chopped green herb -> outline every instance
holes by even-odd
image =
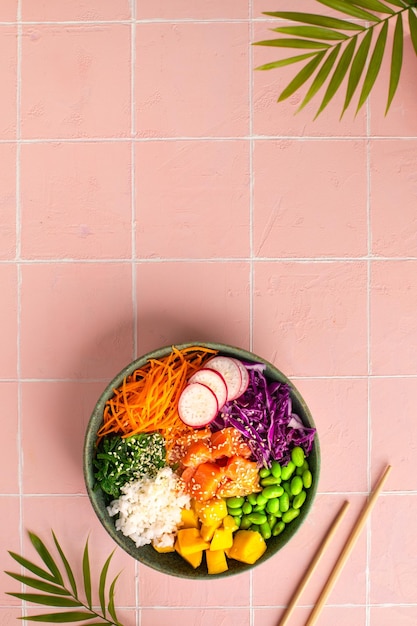
[[[119,436],[105,437],[99,445],[94,464],[96,469],[95,476],[98,485],[106,494],[118,499],[124,484],[145,475],[151,477],[155,476],[158,470],[166,465],[166,454],[164,438],[158,433],[146,433],[123,438]]]

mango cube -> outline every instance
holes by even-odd
[[[182,554],[180,548],[178,540],[177,540],[175,544],[175,549],[178,553],[184,559],[195,569],[201,565],[203,556],[203,550],[198,551],[190,554]]]
[[[195,509],[198,516],[202,523],[206,525],[210,525],[220,521],[224,519],[228,515],[226,503],[224,499],[215,497],[205,502],[195,502]]]
[[[214,551],[223,550],[223,551],[232,547],[233,543],[233,532],[229,529],[220,528],[215,530],[213,537],[210,544],[210,551]]]
[[[210,544],[203,539],[200,534],[199,530],[196,528],[187,528],[183,529],[180,529],[177,534],[178,550],[181,556],[187,556],[196,552],[204,550],[208,548]]]
[[[266,550],[267,546],[261,534],[255,531],[245,530],[240,530],[235,533],[232,546],[228,552],[229,557],[248,564],[254,564],[263,554]]]
[[[182,509],[181,512],[182,528],[199,528],[199,522],[198,517],[194,509]]]
[[[202,537],[204,540],[209,542],[211,541],[216,530],[216,529],[220,527],[221,523],[221,521],[219,521],[211,525],[202,524],[200,528],[200,533]]]
[[[223,528],[231,530],[233,532],[237,530],[238,529],[238,525],[236,523],[234,519],[231,515],[227,515],[223,520]]]
[[[208,573],[212,575],[221,573],[228,570],[228,566],[224,550],[218,550],[214,551],[208,550],[206,553],[206,558]]]

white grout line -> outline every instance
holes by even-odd
[[[366,380],[378,380],[413,379],[417,378],[417,373],[413,374],[373,374],[369,376],[367,374],[335,375],[331,374],[317,375],[309,375],[289,374],[288,377],[294,382],[298,381],[333,380]],[[108,385],[114,376],[110,375],[106,378],[53,378],[47,377],[43,378],[25,377],[14,378],[10,377],[0,378],[0,383],[16,383],[20,381],[22,383],[56,383],[99,384]]]
[[[297,135],[266,135],[216,136],[185,136],[135,137],[134,141],[138,143],[155,142],[199,142],[203,141],[218,142],[246,142],[249,140],[270,142],[283,141],[320,142],[324,141],[333,142],[341,141],[345,142],[352,141],[356,142],[361,141],[366,142],[368,138],[366,134],[360,135],[309,136],[305,135],[301,136]],[[57,137],[21,138],[21,144],[58,143],[124,143],[131,141],[131,137],[99,137]],[[417,136],[373,136],[371,141],[417,141]],[[0,144],[15,144],[15,139],[0,139]]]
[[[132,309],[133,315],[132,319],[133,327],[133,359],[137,357],[138,350],[137,309],[137,292],[136,288],[137,266],[135,262],[137,253],[136,248],[136,214],[137,210],[136,201],[136,152],[135,148],[136,122],[136,103],[135,99],[136,83],[136,41],[135,6],[135,0],[131,0],[132,8],[131,41],[131,245],[132,249],[131,256],[132,278]]]
[[[366,208],[367,230],[367,249],[368,253],[367,268],[367,366],[368,379],[367,386],[367,477],[368,491],[370,494],[371,488],[371,471],[372,467],[371,444],[372,431],[371,416],[371,378],[372,371],[371,348],[371,279],[372,245],[371,214],[371,189],[370,166],[370,148],[371,126],[371,106],[368,98],[367,105],[367,110],[366,129],[367,133],[366,154],[366,169],[367,187]],[[369,606],[370,598],[371,572],[371,525],[368,521],[366,528],[366,561],[365,590],[366,609],[365,622],[365,626],[370,626],[371,615]]]
[[[371,260],[368,256],[348,257],[254,257],[249,256],[235,257],[185,257],[181,258],[175,257],[141,258],[134,259],[135,265],[146,264],[177,263],[240,263],[244,262],[263,263],[275,263],[322,264],[357,263],[373,261],[374,262],[413,262],[417,261],[417,256],[398,256],[388,257],[374,255]],[[132,264],[132,258],[81,258],[67,257],[65,258],[53,258],[49,259],[41,258],[29,259],[19,258],[19,263],[23,265],[29,265],[84,264]],[[0,259],[0,265],[15,265],[16,259]]]
[[[195,18],[191,17],[187,18],[133,18],[133,21],[137,24],[204,24],[224,24],[247,23],[247,18]],[[21,21],[22,26],[76,26],[117,25],[131,25],[132,19],[126,18],[127,19],[90,20],[86,19],[72,20],[41,20],[43,21],[27,20]],[[275,25],[281,22],[287,23],[287,20],[278,19],[268,16],[252,17],[253,23],[265,23]],[[17,24],[17,22],[11,21],[0,21],[0,26],[12,26]],[[363,21],[353,19],[352,21],[359,23],[363,23]]]
[[[136,172],[136,146],[135,142],[136,130],[136,103],[135,99],[136,81],[136,0],[130,0],[131,20],[131,62],[130,66],[131,78],[130,84],[131,94],[131,174],[131,269],[132,291],[132,334],[133,338],[132,353],[132,358],[136,360],[138,351],[137,319],[138,315],[137,310],[137,292],[136,288],[137,266],[135,262],[136,252]],[[135,622],[136,626],[141,626],[141,598],[139,581],[140,579],[140,564],[136,559],[134,567],[135,584],[134,585],[135,593]]]
[[[16,266],[17,278],[17,371],[17,431],[18,463],[19,511],[19,541],[20,553],[23,554],[24,521],[23,518],[23,495],[24,491],[23,478],[23,439],[22,406],[21,361],[21,281],[22,281],[20,260],[21,256],[21,149],[20,141],[21,137],[21,76],[22,54],[22,27],[19,22],[21,18],[21,0],[17,0],[17,35],[16,44],[17,48],[16,61],[16,174],[15,200],[16,210],[16,256],[17,262]],[[26,613],[26,604],[23,600],[21,603],[21,612],[22,618]]]
[[[249,349],[253,351],[254,327],[254,225],[254,162],[253,158],[254,152],[253,129],[253,56],[251,47],[249,47],[248,54],[248,66],[249,78],[248,82],[249,132],[249,141],[248,145],[249,151],[249,247],[250,254],[249,271]],[[253,604],[254,600],[254,589],[253,570],[249,571],[249,626],[255,626],[255,617]],[[249,28],[250,40],[253,41],[253,1],[249,0],[248,5]]]
[[[254,154],[253,125],[253,96],[254,92],[253,87],[253,55],[251,47],[249,47],[248,56],[248,64],[249,78],[248,83],[249,117],[249,239],[250,260],[249,273],[249,319],[250,331],[249,342],[250,350],[253,350],[254,310],[254,260],[255,256],[254,245]],[[250,39],[252,42],[254,33],[253,24],[253,1],[249,0],[248,6]]]

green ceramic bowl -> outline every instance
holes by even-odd
[[[230,576],[247,571],[255,566],[228,559],[229,570],[219,575],[208,575],[205,563],[195,570],[176,553],[159,554],[149,545],[137,548],[131,539],[116,531],[113,518],[109,516],[103,492],[95,487],[93,460],[95,453],[96,434],[102,423],[103,412],[106,401],[113,395],[113,390],[121,385],[124,378],[143,366],[151,358],[160,358],[166,356],[172,350],[170,345],[142,356],[125,367],[109,384],[100,397],[93,411],[87,427],[84,445],[84,477],[89,498],[99,520],[116,543],[126,552],[136,560],[160,572],[177,577],[203,580]],[[265,375],[270,379],[290,385],[293,410],[302,420],[306,426],[315,427],[314,421],[306,404],[300,394],[288,378],[270,363],[252,353],[239,348],[221,344],[196,342],[177,345],[178,348],[197,345],[218,350],[220,354],[235,357],[245,361],[262,362],[266,365]],[[254,565],[260,564],[272,557],[288,543],[296,534],[309,513],[317,490],[320,466],[320,452],[317,434],[308,460],[313,477],[313,485],[307,492],[307,497],[299,516],[286,527],[280,536],[268,539],[266,552]]]

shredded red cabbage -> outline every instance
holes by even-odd
[[[292,448],[300,445],[304,450],[307,457],[311,451],[316,430],[305,426],[298,415],[292,412],[292,404],[289,384],[273,381],[268,381],[264,374],[265,365],[261,363],[244,363],[249,373],[250,380],[249,385],[245,393],[237,399],[227,403],[211,425],[212,430],[219,430],[228,426],[233,426],[245,436],[255,458],[259,465],[269,467],[274,459],[284,464],[289,461]]]

